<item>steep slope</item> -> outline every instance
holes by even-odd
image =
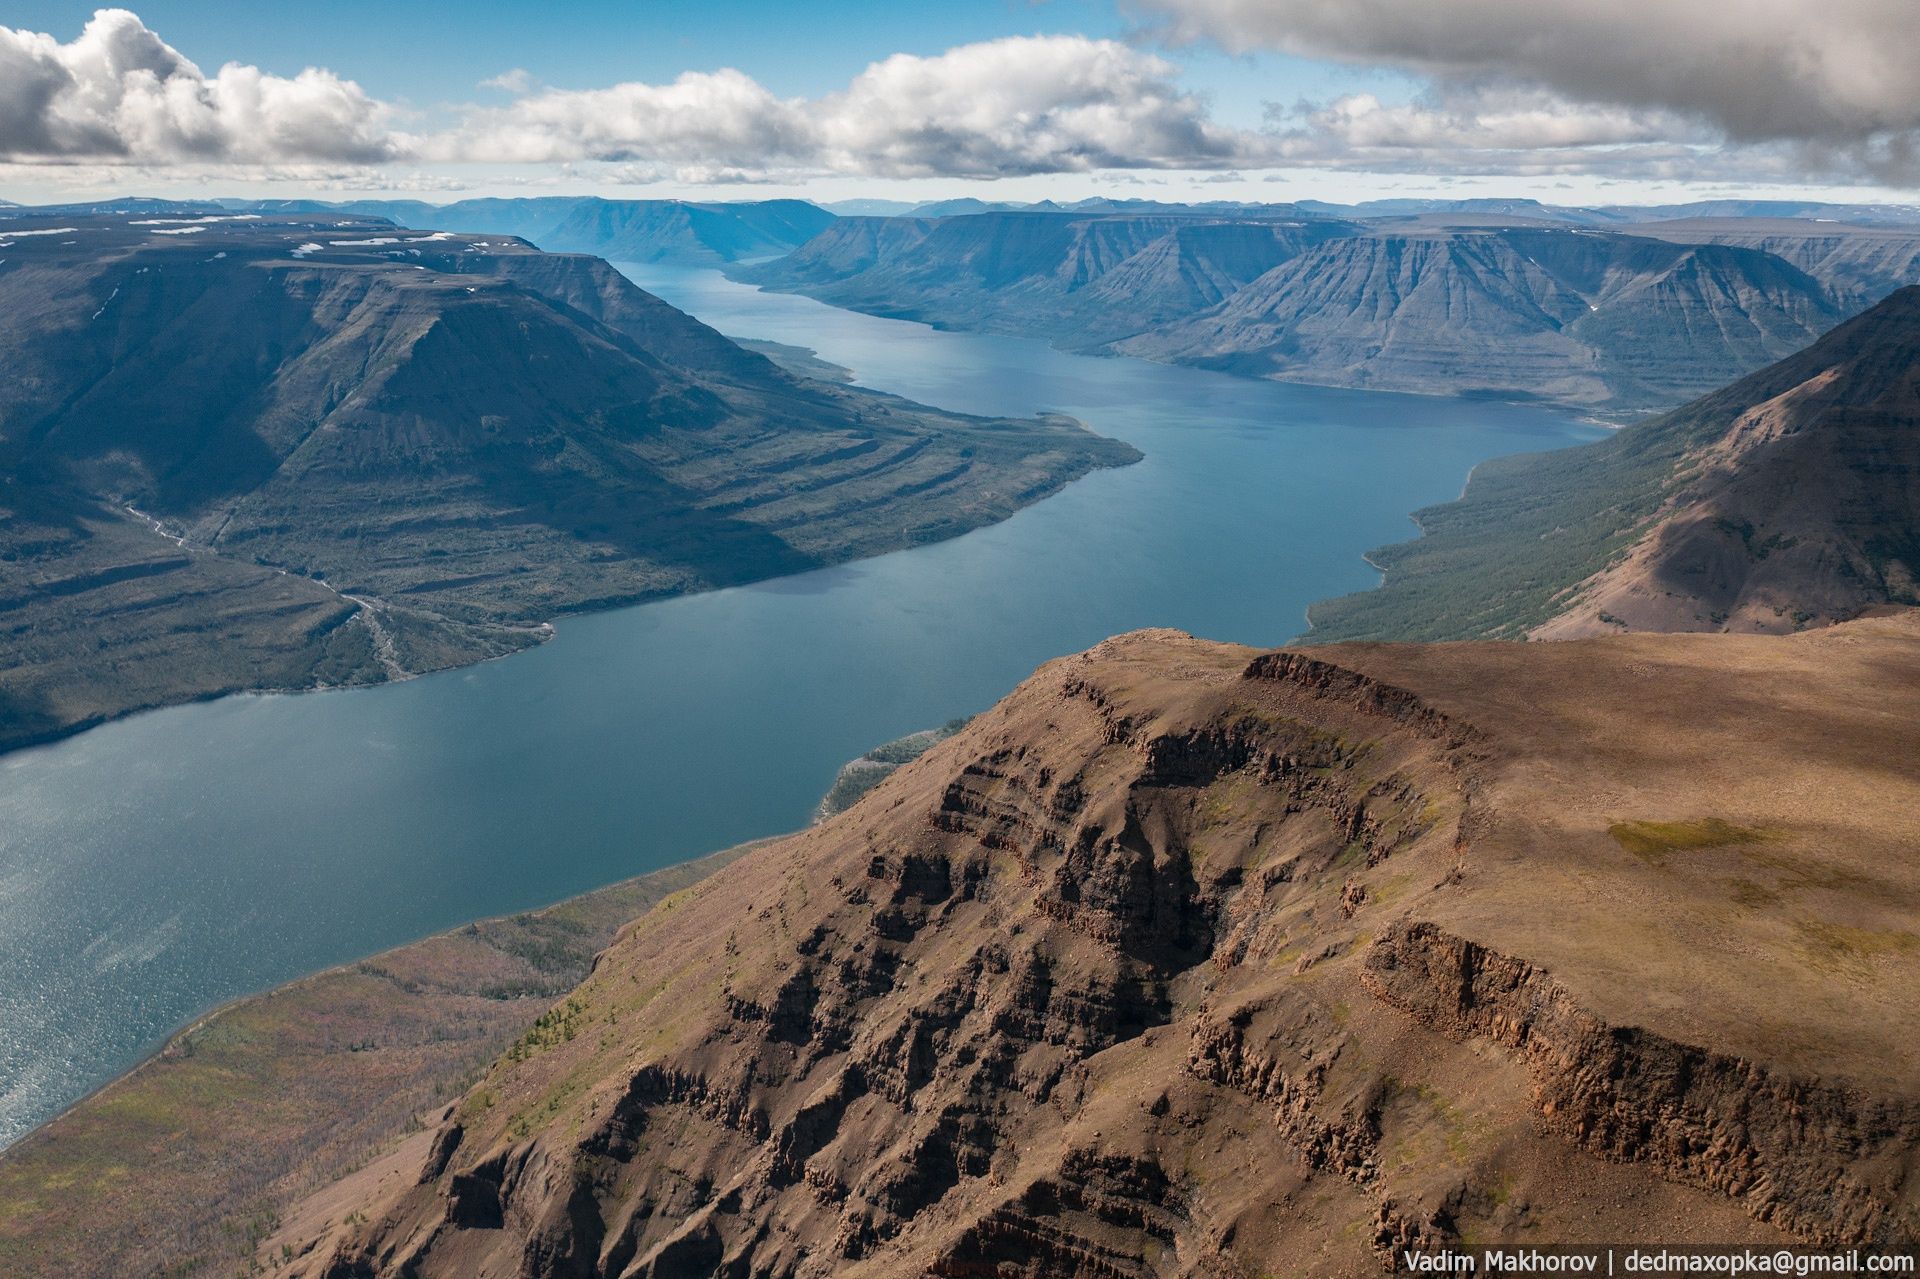
[[[828,822],[750,855],[640,919],[464,1099],[365,1169],[289,1210],[263,1251],[296,1276],[1080,1276],[1368,1274],[1394,1249],[1480,1241],[1911,1242],[1920,1232],[1920,1072],[1909,993],[1920,966],[1910,910],[1920,890],[1906,817],[1920,802],[1920,615],[1789,637],[1633,636],[1559,645],[1358,646],[1264,655],[1161,631],[1123,637],[1045,667],[1004,702]]]
[[[0,300],[11,320],[0,333],[0,442],[8,472],[0,595],[8,604],[0,748],[143,705],[249,687],[371,681],[489,656],[537,641],[553,614],[746,581],[944,537],[1004,516],[1091,469],[1138,456],[1061,418],[1020,423],[948,415],[897,399],[795,378],[639,290],[599,259],[539,254],[524,245],[372,225],[188,217],[75,219],[73,234],[1,237]],[[117,637],[116,663],[41,638],[95,631]],[[219,593],[226,625],[215,643],[180,602]]]
[[[1347,233],[1344,224],[1273,218],[1233,222],[1178,209],[1162,213],[1113,215],[1020,211],[928,218],[844,219],[782,260],[734,270],[736,277],[770,288],[798,291],[850,309],[924,321],[935,326],[1041,335],[1073,348],[1093,347],[1212,304],[1247,281],[1327,238]]]
[[[1564,637],[1619,629],[1785,631],[1847,618],[1876,604],[1920,601],[1920,291],[1909,287],[1830,333],[1804,351],[1658,419],[1627,428],[1606,441],[1555,453],[1498,459],[1480,466],[1460,501],[1417,513],[1424,537],[1371,554],[1387,576],[1381,589],[1316,605],[1311,613],[1316,638]]]
[[[1842,317],[1818,281],[1767,252],[1721,246],[1680,246],[1654,240],[1576,231],[1514,229],[1367,235],[1334,240],[1277,267],[1205,312],[1116,345],[1122,353],[1198,364],[1256,376],[1399,391],[1530,396],[1620,408],[1657,404],[1695,395],[1801,347]]]
[[[1797,350],[1846,317],[1920,275],[1912,229],[1831,227],[1809,221],[1657,223],[1631,234],[1519,217],[1497,202],[1464,202],[1461,212],[1358,223],[1298,216],[1292,207],[983,213],[941,218],[844,218],[783,259],[733,270],[739,278],[862,311],[950,327],[1041,336],[1068,349],[1102,349],[1261,377],[1386,390],[1546,399],[1629,416],[1705,393]]]

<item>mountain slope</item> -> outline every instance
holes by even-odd
[[[1330,241],[1258,278],[1214,309],[1116,345],[1124,353],[1197,364],[1251,375],[1386,390],[1540,396],[1566,402],[1632,407],[1696,395],[1803,346],[1842,316],[1816,280],[1769,253],[1721,246],[1680,246],[1646,239],[1553,229],[1407,235],[1382,233]]]
[[[1346,229],[1339,223],[1276,219],[1230,222],[1188,212],[1116,216],[1022,211],[933,218],[844,218],[782,260],[735,269],[736,277],[774,289],[791,289],[850,309],[923,321],[942,327],[1042,335],[1073,348],[1093,347],[1211,304],[1273,266]]]
[[[143,705],[247,687],[376,680],[489,656],[537,641],[553,614],[763,578],[951,535],[1004,516],[1091,469],[1138,456],[1057,417],[1022,423],[949,415],[893,398],[795,378],[646,294],[598,259],[540,254],[521,244],[357,224],[187,218],[78,220],[73,236],[16,237],[0,267],[0,302],[12,320],[0,334],[0,444],[9,466],[0,578],[15,644],[0,690],[12,708],[0,724],[0,747]],[[225,640],[244,660],[214,657],[200,628],[168,611],[217,582],[237,599]],[[18,638],[98,625],[118,636],[119,664]]]
[[[1461,500],[1416,514],[1425,536],[1372,554],[1387,576],[1381,589],[1318,604],[1311,610],[1315,639],[1566,636],[1618,629],[1784,631],[1846,618],[1876,604],[1920,601],[1920,290],[1908,287],[1801,352],[1661,418],[1631,426],[1608,440],[1555,453],[1497,459],[1478,468]]]
[[[1041,336],[1067,349],[1112,351],[1260,377],[1385,390],[1547,399],[1625,416],[1674,405],[1780,359],[1897,287],[1920,282],[1920,261],[1913,230],[1733,219],[1650,224],[1631,233],[1518,218],[1494,201],[1482,212],[1356,222],[1298,216],[1291,207],[978,213],[942,218],[843,218],[781,260],[732,269],[742,279],[875,314],[922,320],[937,326]]]
[[[1903,816],[1919,802],[1920,622],[1911,614],[1791,638],[1636,636],[1558,645],[1357,646],[1264,655],[1160,631],[1123,637],[1045,667],[1005,701],[828,822],[750,855],[640,919],[464,1099],[362,1171],[290,1208],[263,1251],[307,1279],[462,1276],[1121,1276],[1260,1273],[1345,1277],[1378,1271],[1391,1249],[1500,1241],[1909,1243],[1919,1231],[1920,1073],[1908,990],[1920,967],[1907,904],[1919,890]]]

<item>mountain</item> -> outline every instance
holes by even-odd
[[[1563,637],[1619,630],[1788,631],[1848,618],[1879,604],[1920,604],[1920,288],[1906,288],[1787,359],[1664,416],[1632,426],[1602,442],[1549,454],[1496,459],[1479,467],[1460,501],[1417,513],[1424,537],[1370,555],[1387,574],[1381,589],[1316,605],[1311,612],[1315,638]]]
[[[331,214],[384,219],[400,225],[468,233],[517,236],[552,251],[585,253],[620,261],[713,264],[786,253],[832,224],[835,215],[806,201],[787,199],[747,202],[691,202],[675,200],[611,200],[595,197],[476,198],[439,206],[419,201],[367,200],[333,203],[313,201],[228,201],[233,210],[285,215]]]
[[[734,270],[736,277],[770,288],[795,290],[850,309],[923,321],[942,327],[1042,335],[1072,348],[1091,348],[1216,302],[1272,266],[1347,230],[1342,224],[1288,220],[1229,222],[1189,213],[1115,216],[1024,212],[985,215],[875,219],[843,218],[784,259]]]
[[[239,689],[369,682],[480,659],[539,641],[553,615],[770,577],[952,535],[1002,517],[1093,468],[1138,457],[1060,417],[1020,422],[962,417],[867,392],[795,378],[637,288],[598,258],[540,253],[518,241],[400,230],[384,223],[224,214],[174,217],[74,216],[50,227],[7,226],[0,272],[1,457],[0,598],[6,659],[0,679],[0,748],[42,738],[140,707]]]
[[[1680,243],[1710,243],[1752,248],[1772,253],[1823,282],[1842,306],[1857,311],[1883,298],[1896,289],[1920,281],[1920,227],[1869,226],[1828,223],[1810,226],[1805,221],[1784,219],[1707,217],[1637,225],[1634,232]]]
[[[1378,233],[1327,241],[1260,276],[1214,308],[1116,345],[1120,352],[1287,380],[1387,390],[1544,397],[1563,402],[1638,407],[1696,395],[1803,346],[1842,317],[1818,281],[1769,252],[1716,245],[1688,246],[1635,237],[1544,229],[1401,235]]]
[[[1770,219],[1650,222],[1627,231],[1558,225],[1526,201],[1448,201],[1454,212],[1418,211],[1356,223],[1319,215],[1315,206],[1225,206],[1152,212],[992,213],[941,217],[843,218],[782,259],[731,269],[737,278],[861,311],[948,327],[1038,336],[1073,350],[1102,350],[1261,377],[1383,390],[1537,398],[1628,417],[1681,403],[1789,354],[1898,287],[1920,281],[1920,230]]]
[[[303,1279],[468,1276],[1102,1276],[1380,1273],[1399,1250],[1528,1241],[1892,1245],[1919,1234],[1920,1066],[1912,1049],[1920,948],[1907,904],[1920,889],[1907,816],[1919,805],[1920,614],[1791,636],[1629,636],[1550,645],[1349,646],[1263,653],[1160,631],[1125,636],[1055,663],[837,817],[745,856],[643,915],[458,1101],[389,1140],[364,1168],[281,1206],[258,1256]]]

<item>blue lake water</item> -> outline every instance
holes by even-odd
[[[1544,409],[1286,386],[1132,361],[1073,357],[1031,340],[940,332],[747,289],[709,271],[632,267],[633,278],[729,334],[801,344],[853,369],[861,383],[949,408],[1010,416],[1061,409],[1144,450],[1145,462],[1092,476],[998,525],[940,544],[768,583],[562,621],[553,643],[509,659],[384,688],[299,696],[245,696],[137,716],[45,748],[0,757],[0,1146],[125,1069],[208,1006],[484,915],[516,911],[804,822],[841,762],[884,740],[986,707],[1040,663],[1126,629],[1167,625],[1210,637],[1272,646],[1298,636],[1310,601],[1373,584],[1361,552],[1412,533],[1408,511],[1455,495],[1478,460],[1597,437],[1600,431]]]

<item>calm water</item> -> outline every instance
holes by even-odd
[[[1143,449],[1144,463],[1094,476],[999,525],[946,543],[784,580],[562,622],[554,643],[510,659],[381,689],[302,696],[247,696],[144,715],[0,761],[0,1145],[127,1067],[195,1013],[230,998],[481,916],[525,908],[803,822],[840,763],[879,742],[987,706],[1039,663],[1131,627],[1172,626],[1210,637],[1273,645],[1298,635],[1311,600],[1372,584],[1360,552],[1410,533],[1408,510],[1453,496],[1476,461],[1504,452],[1557,446],[1599,433],[1542,410],[1280,386],[1137,362],[1072,357],[1027,340],[944,333],[745,289],[709,272],[635,267],[635,278],[727,333],[811,346],[876,387],[952,408],[1003,415],[1062,409]]]

